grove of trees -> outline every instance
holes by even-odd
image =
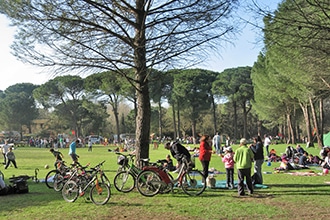
[[[137,111],[136,120],[136,136],[137,158],[149,158],[149,144],[151,111],[149,91],[149,70],[155,68],[161,69],[176,65],[188,65],[202,60],[210,48],[214,48],[225,39],[226,35],[234,30],[232,11],[239,1],[235,0],[219,0],[215,1],[203,0],[193,0],[179,1],[167,0],[163,1],[141,0],[113,0],[105,1],[83,0],[79,1],[61,0],[56,1],[46,0],[12,1],[8,0],[0,0],[0,13],[6,14],[19,29],[13,47],[15,55],[22,60],[37,65],[55,68],[56,73],[64,71],[73,71],[98,72],[109,71],[127,80],[135,89]],[[133,75],[122,70],[127,68],[133,70]]]
[[[18,1],[0,0],[0,12],[8,16],[19,30],[12,48],[15,54],[20,60],[37,65],[54,68],[55,73],[62,75],[34,89],[33,94],[36,104],[31,111],[41,106],[53,112],[64,120],[70,128],[83,133],[91,132],[102,133],[105,127],[104,123],[107,116],[106,106],[110,106],[114,120],[114,133],[127,132],[128,126],[135,131],[138,157],[145,158],[149,155],[149,147],[150,131],[160,136],[169,135],[173,138],[190,135],[196,138],[203,133],[213,134],[218,131],[234,139],[268,133],[274,136],[279,134],[289,143],[294,143],[306,136],[306,140],[310,142],[317,140],[319,146],[322,146],[322,133],[329,131],[327,112],[329,106],[327,97],[330,90],[329,57],[330,2],[325,0],[283,0],[275,11],[267,11],[256,4],[252,4],[257,14],[263,17],[264,25],[260,26],[264,34],[263,42],[265,46],[252,67],[234,67],[219,73],[202,69],[183,68],[203,61],[212,48],[217,48],[230,34],[235,32],[235,21],[232,15],[240,1],[230,1],[222,0],[214,1],[198,0],[176,1],[154,1],[136,0],[94,1],[90,0],[72,1]],[[124,100],[132,103],[132,112],[127,116],[122,115],[118,108]],[[9,102],[11,93],[7,88],[1,95],[0,102]],[[86,73],[90,76],[83,79],[78,76],[66,76],[63,71],[77,74]],[[1,121],[11,124],[5,112],[1,107]],[[23,120],[12,124],[28,125],[28,121]]]

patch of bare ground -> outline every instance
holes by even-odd
[[[289,199],[284,199],[280,201],[276,199],[274,194],[268,193],[263,193],[259,194],[255,194],[248,196],[242,197],[238,197],[246,202],[250,202],[256,204],[260,204],[267,205],[278,208],[278,214],[274,217],[263,217],[263,219],[278,219],[276,220],[285,219],[295,220],[308,219],[316,219],[321,220],[330,219],[330,213],[327,208],[324,208],[324,206],[318,206],[318,204],[307,202],[302,201],[300,204],[294,202],[290,202]],[[249,219],[258,218],[253,216],[248,218],[239,218],[242,219]]]

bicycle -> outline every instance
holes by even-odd
[[[45,179],[45,183],[48,188],[51,188],[58,192],[62,190],[63,186],[70,176],[73,171],[73,169],[75,166],[79,166],[80,168],[85,169],[89,166],[88,165],[84,167],[80,164],[78,163],[74,164],[70,167],[69,167],[65,165],[65,161],[59,161],[57,164],[57,169],[52,170],[47,173]]]
[[[114,178],[114,185],[117,190],[121,192],[127,193],[132,191],[135,187],[136,179],[139,174],[142,170],[134,164],[134,159],[135,155],[133,154],[124,155],[124,154],[117,152],[115,153],[119,155],[118,159],[118,163],[123,169],[116,174]],[[142,165],[148,163],[149,159],[141,159],[140,162]]]
[[[195,196],[199,195],[205,191],[206,185],[206,179],[202,173],[198,170],[192,168],[191,164],[188,162],[186,158],[183,158],[182,161],[177,178],[172,180],[167,173],[163,170],[161,166],[153,165],[144,167],[142,172],[138,176],[136,180],[136,186],[138,190],[142,195],[150,197],[163,192],[169,189],[173,192],[173,187],[177,184],[186,194],[191,196]]]
[[[115,153],[118,155],[117,159],[117,163],[119,166],[117,170],[117,174],[118,173],[122,171],[124,171],[130,168],[130,165],[128,164],[131,159],[132,161],[134,156],[135,158],[135,155],[133,154],[125,155],[121,153],[117,152]]]
[[[60,174],[60,172],[59,168],[63,169],[65,166],[66,170],[70,168],[68,167],[64,164],[64,161],[60,161],[55,165],[57,165],[57,169],[54,169],[48,172],[45,177],[45,183],[48,188],[50,188],[54,189],[54,180],[56,175],[59,174]]]
[[[70,202],[74,202],[79,197],[83,197],[89,190],[89,197],[92,202],[97,205],[102,205],[106,204],[109,200],[111,196],[110,183],[108,179],[101,168],[101,167],[105,161],[103,161],[90,170],[93,172],[89,175],[79,175],[78,170],[80,169],[76,169],[68,181],[64,185],[62,191],[62,195],[65,201]]]

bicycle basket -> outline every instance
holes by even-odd
[[[117,164],[123,166],[127,164],[128,164],[128,158],[122,155],[119,155],[117,158]]]

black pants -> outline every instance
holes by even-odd
[[[226,168],[226,173],[227,185],[230,186],[234,187],[234,168]]]
[[[8,158],[6,164],[5,169],[7,169],[7,168],[10,164],[11,162],[13,164],[15,168],[17,168],[16,161],[14,160],[10,160]]]
[[[269,158],[269,145],[267,145],[265,146],[266,150],[266,153]]]
[[[246,181],[247,189],[251,195],[252,193],[253,195],[253,187],[251,175],[251,168],[246,168],[248,169],[239,169],[237,170],[238,176],[238,194],[241,195],[245,195],[244,188],[244,178]]]
[[[207,178],[208,176],[209,165],[210,161],[201,161],[202,164],[204,177]]]
[[[3,153],[4,160],[3,164],[6,164],[6,159],[7,159],[5,154]]]

